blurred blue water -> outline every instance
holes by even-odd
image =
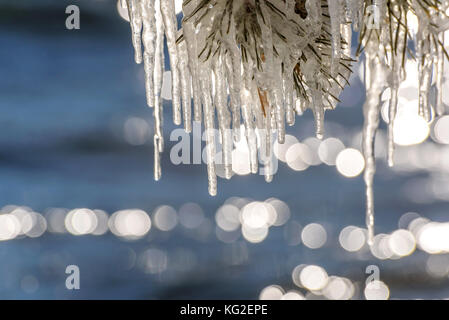
[[[338,246],[338,233],[346,224],[364,226],[364,192],[362,178],[345,179],[333,168],[322,165],[303,172],[294,172],[282,164],[272,183],[266,184],[261,176],[236,176],[229,181],[220,179],[218,196],[211,198],[207,192],[207,178],[205,165],[174,166],[164,153],[162,181],[154,182],[152,178],[152,145],[132,146],[123,139],[123,125],[128,117],[136,116],[152,122],[152,110],[145,106],[142,67],[134,65],[128,25],[115,14],[115,1],[78,1],[82,14],[82,28],[78,31],[64,30],[64,0],[58,3],[44,2],[39,6],[21,0],[15,5],[0,3],[6,9],[0,19],[0,128],[0,206],[9,204],[26,205],[40,212],[50,207],[75,208],[79,207],[98,208],[111,212],[127,208],[139,208],[149,211],[162,204],[169,204],[177,208],[185,202],[195,202],[201,205],[211,222],[217,208],[230,196],[239,196],[262,200],[275,196],[289,204],[293,218],[303,225],[318,221],[329,228],[328,241],[325,247],[315,251],[302,246],[288,246],[283,238],[281,228],[273,229],[266,240],[259,244],[250,244],[241,240],[233,244],[224,244],[217,240],[213,230],[205,239],[199,240],[178,228],[169,234],[151,230],[154,235],[136,242],[125,242],[112,235],[78,237],[66,235],[46,234],[36,239],[20,239],[0,243],[0,298],[108,298],[256,298],[262,288],[273,283],[292,286],[290,276],[292,269],[299,264],[320,264],[330,273],[361,281],[365,278],[365,267],[372,263],[379,265],[394,298],[439,298],[449,296],[447,282],[427,282],[422,280],[426,255],[420,251],[399,261],[380,262],[371,257],[347,253]],[[448,203],[413,204],[397,192],[400,186],[417,175],[395,175],[380,162],[375,186],[378,232],[387,232],[397,228],[397,219],[406,211],[416,211],[426,215],[439,215],[448,209]],[[196,263],[194,268],[148,276],[138,268],[134,257],[152,246],[167,251],[170,259],[178,250],[193,253]],[[343,95],[343,106],[327,115],[328,120],[349,131],[360,129],[362,120],[363,86],[355,76],[352,85]],[[81,290],[75,292],[64,289],[65,267],[69,264],[77,264],[81,270]],[[306,114],[290,132],[301,139],[312,135],[311,114]],[[243,263],[233,266],[226,261],[227,251],[242,250],[248,253]],[[38,289],[31,293],[22,290],[21,279],[29,274],[39,280]],[[166,133],[172,129],[170,108],[166,106]]]

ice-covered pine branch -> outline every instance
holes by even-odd
[[[167,44],[172,78],[173,122],[179,126],[182,122],[186,131],[191,132],[192,120],[203,122],[206,128],[207,144],[209,193],[214,196],[218,190],[214,162],[216,145],[213,130],[217,126],[220,132],[225,176],[230,179],[232,172],[231,156],[233,141],[246,138],[249,148],[249,162],[252,173],[258,172],[260,146],[264,146],[265,179],[271,182],[272,174],[270,159],[272,142],[275,136],[280,144],[284,142],[286,125],[294,125],[296,115],[310,108],[315,116],[316,137],[323,138],[324,111],[336,108],[340,93],[348,83],[351,70],[351,40],[353,31],[359,32],[359,47],[356,56],[364,55],[366,93],[363,149],[366,165],[364,177],[366,185],[367,207],[367,224],[371,242],[374,234],[374,204],[372,187],[375,168],[373,145],[379,121],[380,97],[386,88],[390,88],[388,162],[393,165],[393,124],[397,107],[398,86],[405,76],[405,65],[408,59],[417,59],[420,73],[419,94],[419,114],[430,122],[434,113],[442,114],[445,108],[442,102],[443,64],[446,53],[444,49],[444,31],[449,28],[447,12],[449,0],[184,0],[182,4],[182,24],[179,29],[173,0],[122,0],[122,6],[128,10],[136,63],[144,62],[147,104],[154,109],[155,125],[154,144],[156,181],[161,176],[160,157],[163,148],[161,87],[164,68],[164,38]],[[416,34],[409,29],[407,20],[410,15],[416,18],[419,26]],[[245,137],[240,137],[241,124],[244,128]]]

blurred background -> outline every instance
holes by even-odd
[[[173,165],[169,157],[171,145],[169,135],[172,130],[170,101],[166,100],[165,130],[167,145],[163,157],[163,176],[160,182],[153,181],[152,110],[146,107],[143,66],[134,65],[129,24],[119,15],[116,0],[28,0],[0,0],[0,200],[0,299],[366,299],[449,299],[449,117],[434,119],[430,126],[417,115],[417,67],[411,63],[407,66],[407,79],[400,89],[400,108],[395,129],[397,147],[395,168],[388,168],[385,162],[385,112],[376,144],[378,172],[375,179],[376,241],[371,249],[366,245],[364,184],[361,175],[364,165],[360,150],[363,104],[364,100],[363,69],[358,63],[336,110],[326,114],[324,142],[315,139],[311,112],[306,112],[288,132],[286,144],[278,147],[279,170],[269,185],[261,175],[249,175],[245,143],[238,144],[233,155],[235,176],[229,181],[220,178],[217,197],[208,196],[206,165]],[[81,13],[81,30],[67,30],[65,8],[71,4],[79,5]],[[78,265],[81,274],[80,290],[66,290],[67,265]],[[369,275],[379,277],[366,286]]]

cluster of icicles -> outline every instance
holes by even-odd
[[[193,121],[204,121],[207,143],[209,194],[216,195],[217,181],[214,162],[216,147],[214,129],[217,121],[220,134],[225,176],[230,179],[232,172],[232,142],[240,140],[242,123],[248,144],[251,173],[258,172],[261,144],[267,156],[263,162],[266,181],[272,181],[271,148],[274,137],[282,144],[285,137],[285,126],[294,124],[296,114],[301,114],[307,109],[311,109],[315,117],[316,137],[323,138],[324,110],[336,108],[340,94],[347,83],[351,72],[351,39],[353,30],[360,32],[365,52],[365,72],[367,96],[364,108],[363,150],[366,162],[364,177],[366,185],[367,206],[366,217],[370,244],[374,235],[373,177],[375,172],[374,151],[374,138],[379,123],[380,97],[387,86],[391,89],[389,113],[389,165],[393,163],[393,123],[397,106],[398,85],[405,76],[403,67],[409,53],[404,54],[407,41],[414,40],[421,76],[419,87],[420,114],[429,121],[434,110],[440,115],[444,110],[441,97],[443,74],[443,52],[438,44],[442,39],[447,22],[440,11],[428,13],[421,0],[184,0],[182,7],[182,28],[178,28],[174,0],[122,0],[122,6],[128,10],[136,63],[144,63],[147,104],[154,109],[155,128],[154,139],[154,173],[156,181],[161,177],[160,155],[164,147],[162,124],[163,115],[161,93],[164,64],[164,38],[168,49],[172,79],[173,122],[191,132]],[[407,13],[410,9],[419,19],[419,32],[411,37],[406,29]],[[373,28],[368,25],[366,15],[374,7],[374,18],[379,26]],[[445,0],[437,4],[447,9],[449,1]],[[435,103],[430,97],[430,92],[436,92]]]

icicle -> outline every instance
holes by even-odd
[[[141,8],[143,24],[142,40],[144,47],[144,54],[143,59],[144,63],[145,79],[146,97],[148,106],[153,107],[154,105],[154,69],[155,51],[156,39],[157,35],[155,18],[154,1],[152,0],[143,0],[139,3],[141,4]]]
[[[263,72],[259,74],[259,79],[257,79],[262,90],[271,89],[274,84],[273,77],[274,68],[273,51],[273,43],[271,21],[270,16],[266,7],[265,0],[261,0],[260,2],[256,2],[256,7],[258,4],[258,8],[256,8],[257,18],[261,31],[261,35],[263,48],[263,53],[258,54],[261,58]]]
[[[321,140],[324,136],[324,108],[323,104],[321,91],[321,87],[317,84],[317,88],[313,89],[313,110],[315,121],[316,137]]]
[[[423,117],[427,121],[431,121],[431,107],[429,102],[430,89],[432,78],[432,58],[430,54],[431,48],[429,29],[430,21],[423,8],[419,7],[417,0],[414,0],[414,4],[418,6],[416,12],[418,19],[418,31],[416,37],[416,53],[418,62],[419,82],[419,115]]]
[[[343,23],[341,27],[342,32],[342,36],[346,44],[345,44],[343,52],[346,57],[351,57],[351,53],[352,35],[352,31],[351,24],[347,23]]]
[[[445,112],[445,107],[443,103],[443,86],[444,78],[443,74],[444,70],[444,58],[445,60],[443,49],[442,47],[437,47],[438,52],[437,55],[437,61],[435,65],[436,67],[436,88],[437,92],[436,103],[436,111],[439,116],[443,115]],[[440,41],[442,46],[444,47],[444,32],[441,32],[438,37]]]
[[[398,92],[400,84],[404,77],[403,72],[403,65],[404,63],[402,55],[405,48],[405,41],[407,36],[405,28],[399,23],[396,23],[397,32],[397,38],[396,42],[397,44],[396,51],[392,50],[391,69],[390,98],[389,111],[388,134],[387,162],[391,168],[394,164],[394,126],[398,102]],[[402,24],[406,26],[405,14],[402,14]],[[400,15],[400,13],[396,13],[396,15]],[[395,6],[393,9],[397,9]]]
[[[215,168],[215,156],[216,150],[215,143],[215,139],[214,120],[215,116],[214,108],[212,104],[211,90],[210,83],[210,65],[204,64],[199,67],[200,73],[200,84],[202,96],[203,110],[206,138],[206,144],[208,176],[209,194],[214,197],[217,193],[217,180]]]
[[[269,183],[273,180],[273,173],[272,150],[272,132],[271,119],[272,115],[270,103],[267,106],[265,121],[265,136],[263,140],[264,144],[264,149],[265,153],[264,158],[264,173],[265,181]]]
[[[381,94],[385,84],[386,77],[384,67],[381,61],[376,54],[373,43],[371,48],[367,48],[366,57],[367,62],[366,66],[369,71],[370,78],[366,79],[372,84],[368,90],[365,103],[363,107],[364,117],[363,136],[362,147],[365,160],[365,164],[364,179],[366,187],[366,223],[368,231],[368,243],[372,246],[374,235],[374,205],[373,180],[376,169],[375,164],[374,145],[376,132],[379,124],[380,104]]]
[[[334,77],[337,75],[337,71],[339,66],[341,53],[341,27],[343,12],[343,5],[342,0],[328,0],[329,16],[330,14],[331,22],[332,48],[331,65],[331,73]]]
[[[192,22],[184,22],[183,25],[183,34],[186,40],[188,53],[189,68],[191,76],[193,98],[194,104],[194,120],[200,122],[202,118],[202,110],[200,90],[199,86],[198,77],[198,63],[197,56],[198,58],[197,47],[197,43],[195,35],[195,29]],[[189,14],[189,11],[184,7],[185,14]]]
[[[188,66],[188,57],[185,40],[178,45],[179,54],[180,52],[179,67],[181,81],[182,95],[182,102],[184,125],[185,131],[189,134],[192,130],[192,120],[191,101],[192,95],[191,90],[192,86],[191,81],[191,77]]]
[[[225,178],[228,179],[232,177],[232,144],[231,121],[231,116],[228,108],[227,99],[227,91],[224,70],[224,61],[225,57],[221,54],[214,67],[215,83],[215,103],[217,110],[218,120],[222,142],[222,148],[223,162],[225,173]]]
[[[311,107],[314,115],[315,123],[316,137],[319,139],[323,139],[324,135],[324,111],[323,98],[322,87],[320,83],[317,78],[316,70],[319,66],[319,62],[314,59],[310,59],[304,66],[303,71],[307,80],[311,85],[310,92],[311,90],[311,98],[312,102]]]
[[[253,122],[251,108],[252,110],[252,97],[249,89],[245,86],[242,92],[241,98],[242,108],[242,112],[244,121],[245,133],[247,141],[249,152],[250,168],[252,173],[257,173],[258,169],[257,150],[257,139],[255,133],[254,120]]]
[[[240,141],[240,127],[241,121],[240,108],[241,104],[240,97],[240,90],[242,82],[241,77],[241,62],[240,53],[236,45],[231,43],[226,47],[229,49],[229,53],[226,57],[226,69],[228,82],[229,86],[231,107],[232,113],[232,122],[234,141]],[[231,27],[232,32],[233,27]]]
[[[350,24],[346,24],[342,26],[343,30],[343,37],[346,43],[345,47],[343,51],[344,55],[348,57],[351,57],[351,48],[352,36],[352,32],[351,25]]]
[[[398,97],[398,92],[399,86],[400,85],[396,84],[391,87],[391,93],[389,105],[389,113],[388,134],[387,161],[389,166],[392,167],[394,164],[394,122],[396,115],[397,111]]]
[[[130,23],[132,34],[132,41],[135,52],[135,62],[139,65],[142,61],[141,35],[142,29],[142,21],[141,10],[139,0],[127,0],[128,13],[130,18]]]
[[[285,141],[285,120],[286,122],[285,113],[285,108],[283,98],[283,84],[280,61],[276,61],[276,65],[274,69],[273,84],[273,88],[272,90],[274,98],[275,108],[276,123],[278,138],[278,142],[282,145]]]
[[[430,55],[430,40],[427,38],[419,40],[418,46],[419,68],[419,72],[420,76],[419,81],[419,115],[423,117],[428,123],[431,119],[431,113],[429,101],[430,88],[432,79],[432,59]]]
[[[293,126],[295,122],[294,103],[293,92],[294,94],[293,81],[293,80],[288,78],[287,74],[291,74],[294,72],[291,70],[283,73],[283,80],[282,78],[283,84],[284,98],[286,105],[286,121],[289,126]]]
[[[155,59],[154,78],[154,89],[155,93],[154,98],[154,124],[155,128],[154,137],[154,177],[156,181],[160,179],[161,175],[160,153],[163,152],[164,146],[164,141],[162,129],[163,121],[163,111],[161,95],[162,81],[164,69],[164,53],[163,49],[164,33],[164,27],[159,5],[159,0],[155,0],[155,17],[157,34],[156,41]]]
[[[163,19],[165,27],[165,31],[167,43],[168,50],[170,59],[170,66],[172,78],[172,95],[173,117],[173,122],[177,125],[181,125],[181,113],[180,90],[180,80],[178,66],[179,59],[177,46],[176,44],[177,22],[174,4],[173,0],[160,0],[160,6]]]

